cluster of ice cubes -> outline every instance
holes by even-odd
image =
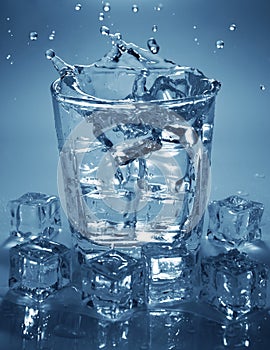
[[[268,268],[265,264],[253,260],[246,254],[234,248],[215,256],[201,257],[199,249],[195,250],[179,241],[171,243],[145,243],[136,257],[114,248],[108,250],[76,251],[80,272],[79,283],[83,305],[87,306],[103,317],[114,320],[127,316],[133,308],[142,305],[147,305],[149,309],[176,307],[183,303],[204,301],[223,313],[230,320],[237,319],[249,312],[266,307],[267,295]],[[29,193],[10,203],[12,223],[11,235],[14,236],[14,225],[22,241],[10,249],[10,272],[9,285],[12,290],[38,301],[42,301],[55,292],[72,282],[71,271],[71,250],[61,244],[51,241],[49,232],[55,232],[55,226],[59,231],[60,223],[59,203],[57,197],[34,193]],[[209,204],[210,217],[208,235],[226,246],[237,246],[258,238],[259,227],[263,209],[262,204],[245,200],[235,196],[220,201],[215,201]],[[16,216],[16,225],[13,223]],[[32,216],[28,217],[29,212]]]

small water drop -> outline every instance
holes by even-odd
[[[83,6],[79,3],[78,2],[75,6],[75,10],[78,11],[80,11],[82,7]]]
[[[11,54],[8,54],[6,57],[7,61],[8,60],[11,58]]]
[[[111,8],[110,5],[110,3],[108,2],[106,2],[103,7],[103,11],[105,12],[109,12]]]
[[[158,30],[158,26],[157,25],[153,25],[152,27],[152,31],[155,32],[159,31]]]
[[[49,36],[49,40],[52,40],[50,41],[54,40],[55,36],[55,32],[56,31],[52,30]]]
[[[155,11],[161,11],[163,7],[163,4],[159,3],[161,4],[159,4],[156,6],[154,8]]]
[[[51,60],[54,56],[55,58],[55,51],[51,49],[48,49],[45,53],[46,58],[49,60]]]
[[[217,40],[216,43],[216,47],[219,49],[223,49],[225,44],[224,45],[224,41],[221,40]]]
[[[10,21],[10,17],[7,17],[6,20],[9,21]]]
[[[110,29],[109,28],[105,26],[101,26],[100,29],[100,33],[105,36],[109,35],[110,33]]]
[[[197,42],[198,40],[197,36],[195,39],[194,37],[194,41]]]
[[[265,179],[263,178],[265,178],[265,174],[263,173],[256,173],[253,175],[257,178]]]
[[[235,31],[237,29],[236,24],[231,24],[229,27],[230,32],[231,31]]]
[[[30,40],[32,41],[36,41],[38,38],[38,33],[36,32],[30,32],[29,37]]]
[[[266,86],[263,84],[260,85],[260,90],[265,91],[266,90]]]
[[[197,29],[197,25],[195,25],[194,24],[193,29]]]
[[[101,12],[99,14],[99,21],[103,21],[104,19],[104,14],[105,13]]]
[[[149,40],[148,38],[147,44],[148,48],[153,54],[157,54],[158,53],[160,48],[155,39],[154,38],[150,38]]]
[[[139,11],[139,7],[135,4],[133,5],[132,6],[132,11],[133,13],[137,13]]]

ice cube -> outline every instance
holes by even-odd
[[[145,295],[146,301],[149,305],[162,304],[174,304],[185,301],[192,301],[195,297],[194,288],[196,276],[196,269],[195,256],[184,247],[183,246],[174,248],[172,245],[166,243],[162,244],[158,243],[150,243],[142,246],[142,255],[145,280]]]
[[[202,285],[201,298],[225,314],[228,319],[236,319],[252,310],[263,308],[266,304],[267,288],[267,282],[268,268],[262,263],[251,260],[245,253],[240,253],[236,248],[228,252],[213,257],[209,257],[202,260]]]
[[[136,259],[132,258],[125,254],[113,249],[86,262],[82,267],[82,286],[83,298],[86,302],[88,306],[94,307],[98,313],[109,318],[114,319],[122,316],[125,312],[131,310],[135,303],[135,292],[133,288],[137,281],[140,274],[138,262]]]
[[[151,99],[156,100],[169,100],[178,99],[184,97],[185,97],[185,93],[179,89],[182,88],[182,84],[178,85],[178,80],[176,81],[168,77],[164,76],[159,76],[155,81],[149,91],[150,93]]]
[[[10,231],[12,235],[22,238],[34,238],[40,236],[44,236],[48,238],[51,238],[57,234],[61,228],[60,209],[60,202],[58,197],[39,193],[30,193],[25,194],[16,200],[11,200],[8,204],[11,216],[11,227]]]
[[[263,215],[264,207],[262,203],[252,201],[244,199],[238,196],[231,196],[223,200],[213,201],[208,205],[209,217],[209,225],[207,234],[209,238],[216,242],[225,244],[225,246],[231,247],[238,246],[246,242],[250,242],[261,237],[260,223],[262,215]]]
[[[39,301],[41,301],[55,291],[60,289],[70,282],[70,252],[66,246],[44,239],[37,238],[35,240],[10,248],[10,271],[9,286],[13,289],[19,291],[28,296]]]

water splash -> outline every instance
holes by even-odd
[[[152,27],[152,31],[155,32],[159,31],[158,30],[158,26],[157,25],[153,25]]]
[[[30,32],[29,35],[29,39],[32,41],[36,41],[38,38],[38,33],[34,31],[32,32]]]
[[[133,13],[137,13],[139,10],[139,8],[135,3],[132,7],[132,11]]]
[[[217,39],[216,44],[217,49],[223,49],[225,44],[223,40],[218,40]]]
[[[158,53],[160,48],[155,39],[154,38],[150,38],[149,40],[148,38],[147,45],[148,47],[151,52],[151,53],[156,54]]]
[[[109,2],[106,2],[103,6],[103,11],[105,12],[109,12],[111,10],[111,6]]]
[[[236,24],[231,24],[229,27],[230,32],[231,31],[235,31],[237,28]]]

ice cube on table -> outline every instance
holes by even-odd
[[[60,209],[60,202],[58,197],[39,193],[34,193],[30,192],[25,194],[18,199],[9,201],[8,205],[11,217],[11,223],[10,232],[11,234],[20,238],[34,238],[40,236],[44,236],[48,238],[51,238],[57,234],[61,228]]]
[[[230,320],[237,319],[250,311],[263,308],[266,304],[267,296],[267,288],[268,268],[265,264],[251,260],[245,253],[240,253],[237,249],[233,249],[225,253],[219,255],[202,259],[202,284],[201,299],[225,314],[226,318]]]
[[[135,303],[135,294],[134,287],[140,275],[139,270],[139,265],[137,260],[128,256],[128,255],[112,249],[86,262],[82,267],[82,296],[88,306],[92,307],[100,314],[111,319],[115,319],[122,316],[126,312],[132,309]]]
[[[42,301],[52,293],[62,288],[70,282],[70,252],[68,248],[63,245],[44,239],[39,238],[14,247],[10,248],[10,270],[9,285],[12,289],[22,293],[38,301]]]
[[[225,246],[231,247],[238,246],[246,242],[250,242],[261,238],[260,222],[263,214],[264,208],[262,203],[252,201],[244,199],[238,196],[231,196],[223,200],[213,201],[208,205],[209,217],[209,223],[207,235],[212,241],[225,244]]]
[[[196,256],[187,250],[184,246],[176,247],[166,243],[162,244],[158,243],[148,243],[142,247],[142,255],[145,280],[145,296],[146,302],[149,306],[161,304],[175,304],[186,301],[192,301],[195,297],[195,288],[197,271],[196,262]]]

